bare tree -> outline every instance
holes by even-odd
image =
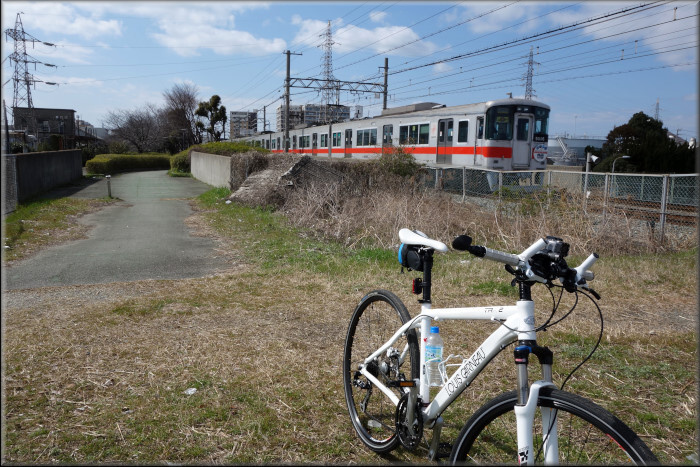
[[[138,153],[161,150],[163,146],[163,140],[167,136],[164,116],[164,112],[152,104],[145,104],[144,108],[133,110],[122,110],[110,111],[107,116],[106,121],[112,130],[115,136],[129,143],[135,148]]]
[[[163,96],[165,100],[165,110],[167,118],[168,132],[169,137],[176,137],[181,143],[181,150],[194,144],[201,143],[201,135],[196,123],[196,117],[195,113],[198,105],[198,90],[196,85],[187,83],[176,84],[169,90],[163,91]]]

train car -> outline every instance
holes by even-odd
[[[448,107],[433,103],[423,103],[384,110],[380,116],[311,127],[289,129],[289,152],[321,156],[370,159],[378,157],[391,146],[400,146],[414,155],[416,161],[430,165],[469,167],[504,171],[515,170],[543,170],[546,164],[550,107],[543,103],[531,100],[509,98],[481,103]],[[284,132],[269,132],[264,134],[238,139],[279,153],[283,152]]]

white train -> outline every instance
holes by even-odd
[[[343,158],[377,158],[391,146],[400,146],[414,155],[416,161],[430,165],[463,166],[505,171],[512,170],[542,170],[546,165],[550,106],[531,100],[509,98],[480,103],[449,107],[432,103],[425,103],[383,110],[382,116],[289,130],[289,152],[295,153]],[[271,132],[238,139],[279,153],[283,152],[284,132]]]

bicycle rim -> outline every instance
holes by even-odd
[[[398,443],[395,421],[396,405],[364,376],[358,373],[358,369],[365,359],[389,339],[410,317],[403,303],[392,293],[385,291],[377,291],[369,294],[363,299],[353,315],[346,338],[343,368],[346,400],[353,425],[361,440],[371,449],[376,452],[386,452],[395,448]],[[393,347],[403,354],[401,364],[397,366],[397,360],[389,358],[386,352],[370,364],[370,372],[382,382],[398,379],[399,373],[403,374],[406,379],[418,378],[419,355],[415,330],[406,334]],[[399,399],[403,393],[401,389],[395,388],[391,390]]]
[[[590,401],[575,395],[551,388],[543,388],[540,394],[533,432],[533,447],[527,456],[534,456],[535,464],[542,464],[544,456],[542,445],[543,431],[540,407],[556,408],[559,444],[559,464],[598,465],[635,464],[640,465],[655,464],[659,462],[645,444],[622,422],[604,409]],[[454,463],[485,464],[518,464],[515,414],[513,409],[517,400],[515,390],[498,397],[485,405],[467,422],[453,448],[450,460]],[[544,427],[544,434],[548,432],[549,427]]]

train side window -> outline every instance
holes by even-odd
[[[468,127],[469,121],[464,120],[466,121],[459,121],[458,126],[458,142],[467,142],[468,140]]]
[[[420,125],[418,143],[421,144],[428,144],[429,142],[429,124],[422,124],[424,125]]]
[[[332,146],[335,147],[341,146],[341,132],[337,132],[332,134]]]
[[[478,117],[477,120],[477,139],[483,139],[484,135],[484,118],[482,117]]]
[[[447,125],[447,140],[448,142],[452,142],[453,140],[453,122],[454,121],[450,120]]]
[[[409,143],[408,139],[409,139],[408,133],[409,135],[409,127],[407,126],[400,126],[399,133],[399,144],[402,145],[407,144]]]
[[[321,134],[320,143],[320,147],[325,148],[327,147],[328,134]]]
[[[281,144],[280,145],[281,141],[281,139],[279,136],[277,139],[277,147],[280,149],[282,149]]]
[[[296,135],[293,135],[292,142],[292,149],[297,149],[297,139]]]
[[[377,129],[375,128],[373,129],[357,130],[357,146],[365,146],[376,145],[377,135]]]

